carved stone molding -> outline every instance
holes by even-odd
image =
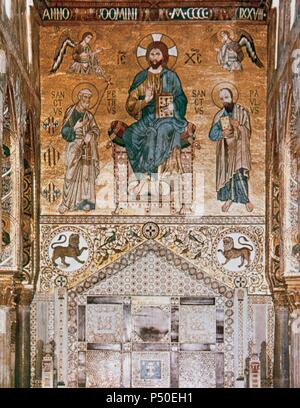
[[[295,311],[300,309],[300,277],[289,277],[291,278],[286,278],[288,297],[288,302],[291,313]]]
[[[290,291],[288,296],[289,298],[289,307],[291,312],[293,312],[300,309],[300,288],[297,289],[299,290],[294,290]]]
[[[33,288],[27,288],[21,287],[20,290],[18,305],[21,306],[29,306],[31,303],[33,299],[34,293]]]
[[[284,308],[288,307],[289,303],[289,299],[286,290],[275,290],[273,294],[273,296],[274,304],[275,308]]]
[[[9,278],[5,279],[1,279],[0,282],[0,305],[3,306],[13,306],[13,308],[16,304],[16,297],[17,297],[15,289],[15,285],[13,279]]]
[[[34,294],[33,288],[25,288],[23,285],[12,278],[5,279],[0,279],[0,305],[10,306],[14,308],[18,305],[24,306],[28,305],[29,306],[33,298]]]

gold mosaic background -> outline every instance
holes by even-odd
[[[236,24],[234,32],[238,33],[241,29],[246,31],[253,37],[257,53],[265,67],[260,69],[252,63],[244,50],[243,71],[230,73],[217,64],[217,49],[221,46],[218,34],[221,30],[228,29],[232,32],[233,25],[228,26],[222,22],[189,24],[177,23],[128,24],[120,22],[116,24],[99,25],[94,23],[68,27],[70,37],[75,41],[80,41],[82,34],[87,31],[95,33],[90,45],[93,50],[100,48],[99,60],[108,75],[112,78],[113,84],[105,91],[106,84],[104,79],[91,75],[69,74],[67,70],[72,62],[72,48],[68,49],[61,66],[57,73],[49,75],[58,41],[65,28],[59,27],[41,27],[40,48],[42,109],[41,118],[41,186],[42,192],[49,187],[49,183],[62,192],[65,168],[64,159],[66,144],[60,133],[63,116],[67,107],[73,104],[72,95],[74,88],[81,83],[88,82],[94,85],[103,98],[95,115],[97,123],[101,130],[99,149],[101,170],[97,183],[97,200],[96,209],[88,214],[111,214],[114,208],[114,183],[112,149],[105,148],[108,141],[107,131],[112,121],[121,120],[130,125],[134,120],[126,113],[125,107],[128,91],[134,77],[141,69],[137,62],[136,53],[137,46],[144,37],[152,33],[161,33],[169,36],[177,44],[178,58],[174,68],[181,80],[184,91],[188,99],[186,119],[197,126],[196,137],[201,143],[201,150],[195,149],[194,162],[194,194],[193,215],[222,215],[221,204],[216,198],[215,177],[216,143],[209,140],[208,135],[213,118],[219,109],[214,104],[211,98],[211,92],[216,84],[229,81],[235,83],[239,93],[238,103],[248,108],[251,114],[252,136],[251,140],[252,170],[250,174],[250,199],[256,207],[251,215],[265,215],[265,153],[266,111],[266,77],[267,55],[266,42],[267,30],[265,26],[242,23]],[[58,215],[58,207],[61,201],[61,197],[50,203],[43,194],[41,198],[41,214]],[[59,122],[54,135],[50,135],[42,124],[52,115]],[[229,215],[249,215],[243,205],[232,205]],[[133,210],[125,210],[125,214],[134,214]],[[77,211],[78,215],[87,213]],[[52,161],[49,166],[49,156]],[[66,212],[70,215],[75,213]]]

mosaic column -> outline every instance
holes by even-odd
[[[287,287],[289,300],[290,312],[290,388],[300,388],[300,277],[291,277],[287,279]]]
[[[14,336],[12,336],[12,326],[15,322],[15,318],[14,311],[11,306],[11,301],[13,300],[12,293],[12,287],[10,279],[8,281],[0,282],[0,388],[14,387],[14,343]],[[4,50],[0,50],[0,146],[2,151],[4,112],[6,85],[6,80],[7,64],[6,55]],[[0,235],[2,238],[2,203],[0,203]],[[0,197],[2,197],[2,180],[0,180]],[[2,169],[2,154],[0,154],[0,169]],[[0,242],[0,255],[2,250],[2,239]]]
[[[67,370],[68,364],[67,360],[68,352],[67,344],[68,340],[68,328],[67,305],[67,289],[64,287],[60,287],[55,289],[55,324],[54,328],[55,350],[55,360],[54,358],[55,367],[57,370],[57,382],[61,385],[67,385]]]
[[[275,328],[274,341],[274,369],[273,373],[274,381],[274,388],[289,388],[289,338],[288,333],[289,315],[289,311],[285,294],[281,292],[274,293]]]
[[[281,232],[282,245],[281,260],[281,266],[285,277],[295,276],[299,275],[299,220],[298,215],[299,189],[298,180],[299,176],[298,171],[298,158],[299,154],[298,149],[297,114],[296,107],[292,91],[290,92],[287,109],[287,121],[284,131],[284,139],[281,144],[281,178],[282,186],[281,207],[282,211]]]
[[[290,88],[285,90],[288,97],[286,101],[282,98],[279,108],[281,108],[281,112],[287,112],[285,120],[280,122],[278,133],[283,135],[280,145],[280,182],[282,186],[282,192],[280,197],[281,215],[282,213],[280,240],[280,269],[285,281],[290,278],[299,274],[299,229],[298,206],[299,198],[297,149],[298,139],[296,129],[297,114],[293,90]],[[275,330],[274,369],[274,387],[281,388],[288,388],[290,383],[289,366],[289,300],[287,295],[283,289],[279,290],[274,289],[274,296],[275,318]],[[286,88],[283,81],[281,92]]]
[[[36,293],[31,304],[31,330],[30,334],[31,340],[31,386],[34,388],[40,388],[42,384],[43,357],[44,357],[46,345],[51,343],[54,338],[55,328],[54,330],[55,320],[54,294],[50,293]]]
[[[20,298],[17,310],[17,322],[16,345],[16,387],[21,388],[30,388],[30,304],[33,296],[33,292],[31,287],[27,288],[23,288],[20,294]]]
[[[15,386],[15,337],[16,317],[15,306],[16,294],[14,282],[9,278],[4,280],[0,280],[0,388],[9,388]]]
[[[235,312],[238,317],[235,324],[235,348],[236,352],[235,373],[236,376],[235,385],[236,388],[244,388],[245,384],[245,379],[244,377],[245,371],[246,343],[247,345],[246,338],[247,340],[246,331],[245,304],[247,296],[246,290],[241,288],[237,288],[235,292]]]
[[[8,388],[12,386],[11,380],[10,359],[10,342],[11,338],[10,333],[10,306],[0,306],[0,388]]]
[[[127,297],[123,300],[123,333],[122,356],[123,361],[122,380],[122,387],[129,388],[131,387],[131,372],[132,368],[131,364],[132,346],[131,339],[132,334],[131,319],[131,298]]]
[[[6,74],[6,57],[5,52],[4,50],[0,50],[0,146],[2,146],[3,123],[3,115],[4,103],[5,96]],[[2,236],[2,221],[0,224],[0,236]],[[2,219],[2,209],[0,205],[0,219]],[[0,198],[2,195],[1,191],[2,185],[2,183],[0,183]],[[1,167],[1,161],[2,153],[0,156],[0,169]],[[1,249],[1,242],[0,244],[0,251]]]
[[[291,372],[290,376],[291,382],[291,387],[296,388],[300,388],[300,276],[299,278],[300,270],[299,258],[300,229],[300,206],[298,203],[298,245],[295,245],[293,253],[297,257],[298,263],[298,274],[289,282],[290,279],[287,280],[288,285],[291,289],[290,297],[292,301],[291,326]],[[294,126],[295,134],[299,137],[296,137],[297,142],[295,148],[295,155],[297,158],[297,170],[298,198],[297,202],[299,203],[300,191],[300,146],[299,142],[300,124],[300,78],[299,74],[293,76],[293,97],[295,106],[294,111],[296,112],[293,125]]]
[[[291,385],[290,383],[291,388],[300,388],[300,308],[296,310],[291,314],[291,335],[290,362],[291,368],[290,373]]]

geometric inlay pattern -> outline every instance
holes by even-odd
[[[216,311],[215,306],[199,305],[181,305],[180,309],[179,330],[179,334],[180,342],[195,343],[216,343]]]
[[[123,305],[97,304],[88,304],[86,312],[86,322],[87,342],[94,343],[113,343],[122,341],[123,319]]]
[[[150,250],[149,252],[141,254],[141,257],[137,257],[135,263],[124,268],[117,274],[109,277],[91,289],[88,293],[96,295],[98,293],[110,295],[138,295],[153,296],[157,295],[162,296],[194,296],[200,294],[210,296],[215,296],[214,292],[205,286],[202,282],[198,282],[188,274],[170,264],[167,260]]]
[[[92,351],[87,351],[86,356],[86,374],[87,372],[86,387],[89,388],[116,388],[120,387],[121,381],[121,353],[112,351],[106,351],[94,350]]]
[[[181,352],[179,359],[179,388],[185,388],[189,387],[194,388],[216,388],[216,370],[215,353],[211,352]]]

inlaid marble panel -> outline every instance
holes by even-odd
[[[215,306],[199,305],[180,305],[179,334],[180,342],[195,343],[216,343],[216,311]]]
[[[189,387],[192,388],[216,388],[216,362],[215,353],[211,352],[181,352],[179,358],[179,388],[185,388]]]
[[[120,387],[121,383],[121,353],[118,352],[108,351],[92,350],[94,351],[87,351],[86,366],[86,388],[116,388]]]
[[[94,343],[109,343],[120,342],[122,341],[123,323],[123,305],[101,304],[88,304],[86,308],[86,322],[87,342]]]
[[[133,340],[136,342],[170,342],[170,329],[171,321],[170,306],[169,304],[161,305],[144,305],[133,305],[133,314],[132,318],[133,324]]]
[[[132,386],[141,388],[154,387],[170,387],[170,352],[132,352]]]

